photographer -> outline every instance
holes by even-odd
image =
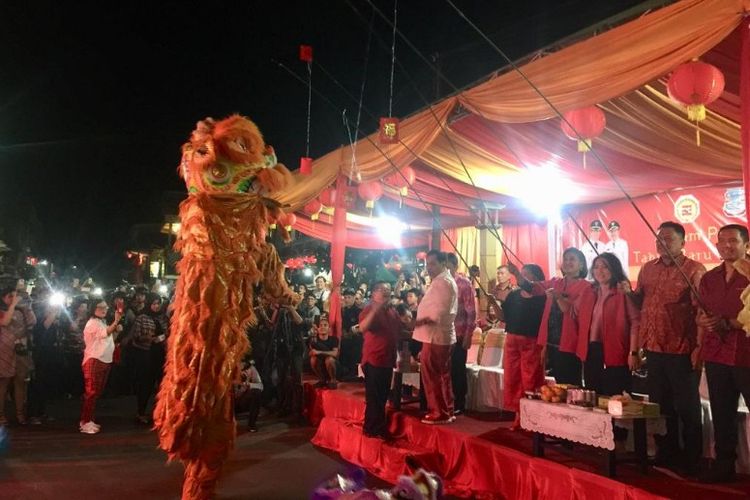
[[[0,426],[7,424],[4,411],[7,389],[12,381],[14,385],[14,396],[16,412],[18,423],[22,425],[26,424],[25,411],[28,373],[31,367],[31,362],[27,346],[27,332],[35,323],[36,319],[30,308],[28,300],[22,302],[21,297],[16,294],[15,287],[5,287],[0,292]]]
[[[32,424],[40,424],[42,419],[46,418],[46,403],[56,395],[60,393],[60,375],[63,371],[61,341],[70,328],[68,319],[63,308],[65,297],[59,293],[47,294],[45,302],[39,305],[36,325],[33,330],[32,341],[32,354],[34,365],[34,373],[31,383],[29,395],[29,414]]]

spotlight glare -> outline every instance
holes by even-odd
[[[303,271],[303,275],[307,277],[312,277],[313,275],[313,271],[309,268],[305,268]]]
[[[92,294],[95,296],[101,297],[103,293],[103,291],[101,287],[98,287],[93,290]]]
[[[512,190],[523,202],[528,209],[539,216],[543,216],[553,219],[559,218],[559,212],[561,207],[576,200],[581,190],[566,177],[553,165],[546,165],[541,167],[531,167],[508,180]]]
[[[387,242],[392,243],[396,246],[401,246],[401,233],[407,229],[407,225],[391,215],[383,215],[378,219],[377,231],[381,239]]]
[[[59,292],[56,292],[51,294],[48,300],[49,300],[49,304],[52,306],[62,306],[66,303],[66,299],[65,295]]]

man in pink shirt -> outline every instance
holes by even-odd
[[[427,253],[426,268],[431,279],[431,283],[418,307],[413,339],[423,343],[420,355],[420,370],[429,412],[421,422],[428,424],[447,424],[456,419],[453,415],[454,405],[450,372],[451,362],[451,349],[456,340],[456,333],[454,324],[458,307],[456,282],[446,268],[446,254],[435,249]]]
[[[457,273],[458,265],[458,257],[453,253],[447,253],[447,267],[456,284],[458,293],[458,308],[454,324],[456,333],[456,341],[451,356],[451,377],[454,395],[454,415],[459,415],[465,411],[465,404],[467,389],[466,368],[467,354],[471,344],[473,332],[476,325],[475,293],[471,281]]]

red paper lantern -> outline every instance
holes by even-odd
[[[269,229],[273,230],[276,229],[278,220],[269,213],[266,218],[267,223],[269,227]]]
[[[332,187],[325,189],[320,195],[319,198],[324,207],[335,208],[337,200],[337,190]],[[346,188],[344,195],[344,204],[348,210],[352,209],[355,205],[356,197],[354,193],[355,188],[353,186],[350,188]]]
[[[689,120],[696,122],[696,126],[706,118],[706,105],[711,103],[718,99],[724,90],[725,82],[723,73],[716,66],[696,60],[692,60],[677,67],[671,74],[667,84],[668,95],[674,101],[687,107],[687,115]],[[699,129],[696,129],[696,142],[700,146],[700,138]]]
[[[398,118],[390,117],[381,117],[379,123],[379,140],[380,144],[395,144],[399,142],[400,126],[400,121]]]
[[[411,166],[407,166],[400,169],[400,172],[395,172],[386,178],[385,183],[398,189],[399,189],[401,196],[406,196],[408,193],[408,187],[414,184],[416,178],[416,174],[414,170]]]
[[[299,59],[304,62],[311,63],[313,59],[313,50],[312,46],[308,45],[300,45],[299,50]]]
[[[383,193],[382,187],[378,181],[370,181],[359,184],[358,191],[359,196],[366,202],[365,204],[368,209],[372,210],[376,201],[382,197]]]
[[[312,174],[313,169],[312,158],[306,157],[300,157],[300,166],[299,170],[301,175],[308,175]]]
[[[331,208],[335,207],[336,197],[336,191],[333,187],[329,187],[322,192],[319,197],[322,204],[327,207],[331,207]]]
[[[306,204],[303,209],[303,212],[309,216],[312,221],[315,221],[319,219],[320,212],[322,211],[323,205],[317,199],[313,199]]]
[[[606,125],[606,118],[604,112],[599,108],[595,106],[587,107],[569,111],[564,114],[565,120],[561,121],[561,128],[567,137],[577,142],[579,152],[585,153],[591,148],[593,139],[601,135]]]
[[[279,222],[284,226],[287,231],[291,230],[293,225],[296,224],[296,215],[293,213],[288,213],[283,215],[279,218]]]

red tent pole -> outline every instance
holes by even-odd
[[[346,204],[347,184],[346,179],[343,175],[339,175],[336,184],[335,211],[334,209],[331,245],[331,259],[332,289],[330,299],[329,319],[333,335],[339,338],[341,337],[341,289],[345,260],[347,229],[346,217],[347,213]]]
[[[742,172],[744,191],[745,195],[746,219],[750,217],[750,19],[746,17],[742,20],[741,28],[740,77],[741,142],[742,148]]]

